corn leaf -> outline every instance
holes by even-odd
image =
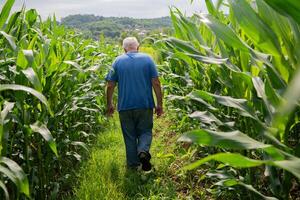
[[[4,107],[2,111],[1,110],[0,123],[0,139],[2,142],[4,130],[5,119],[9,112],[13,109],[15,104],[14,103],[6,102],[5,100],[4,105]],[[0,144],[0,154],[2,151],[3,145],[1,141]]]
[[[172,44],[175,48],[188,53],[192,54],[201,55],[200,51],[195,48],[190,42],[185,41],[174,38],[169,38],[164,42],[168,42]]]
[[[14,5],[15,0],[7,0],[2,9],[0,15],[0,29],[3,29],[4,24],[5,26],[6,21],[9,16],[9,14],[13,5]]]
[[[291,159],[287,160],[278,161],[266,160],[254,160],[236,153],[220,153],[212,155],[211,155],[197,161],[184,167],[183,166],[183,170],[191,170],[195,169],[204,164],[212,160],[218,161],[236,168],[246,168],[255,167],[266,164],[267,165],[276,166],[285,170],[288,171],[293,174],[299,179],[300,179],[300,159],[295,157]]]
[[[237,109],[239,111],[241,115],[252,118],[258,121],[259,121],[252,109],[247,104],[247,100],[245,99],[236,99],[229,96],[223,96],[212,94],[208,92],[199,90],[196,90],[189,94],[188,96],[193,99],[196,98],[200,98],[205,100],[211,103],[215,103],[215,102],[225,106]]]
[[[206,6],[208,10],[209,13],[215,17],[217,17],[218,13],[212,1],[210,0],[205,0]]]
[[[245,34],[249,36],[257,46],[257,47],[261,49],[265,52],[267,52],[274,55],[279,55],[281,54],[280,50],[280,46],[276,36],[272,30],[267,24],[263,22],[257,14],[250,6],[245,0],[229,0],[236,19],[243,30],[244,30]]]
[[[9,35],[6,33],[2,31],[0,31],[0,34],[7,40],[10,45],[11,48],[13,48],[11,49],[15,51],[17,48],[15,41],[15,38],[13,36]]]
[[[219,126],[223,125],[223,123],[211,113],[207,111],[202,112],[198,111],[196,111],[189,115],[189,117],[194,118],[199,120],[203,123],[208,124],[216,123]]]
[[[4,105],[4,107],[2,111],[1,112],[0,124],[2,124],[3,126],[6,117],[9,112],[14,108],[15,103],[7,102],[5,102]]]
[[[300,159],[296,157],[293,157],[287,160],[275,161],[274,160],[273,165],[274,165],[292,173],[293,174],[299,179],[300,179]]]
[[[5,31],[6,33],[10,33],[11,29],[16,25],[18,19],[21,14],[20,10],[19,12],[16,12],[12,14],[12,15],[9,19],[8,23],[6,25]]]
[[[222,39],[226,44],[242,51],[248,52],[248,47],[242,41],[235,33],[231,28],[221,23],[213,17],[211,16],[202,14],[201,16],[200,14],[200,20],[210,28],[218,38]]]
[[[74,67],[79,71],[83,71],[82,70],[79,64],[73,61],[64,61],[65,64],[68,64]]]
[[[270,145],[265,144],[253,139],[245,134],[241,133],[240,131],[224,132],[219,132],[208,130],[198,129],[200,130],[194,130],[186,133],[178,139],[178,141],[185,142],[192,142],[203,145],[209,146],[213,146],[222,148],[233,149],[260,149],[269,147]]]
[[[298,0],[263,0],[278,12],[285,16],[290,17],[295,20],[299,25],[300,23],[300,5]]]
[[[41,83],[37,75],[33,69],[31,68],[29,68],[25,70],[22,70],[23,73],[26,77],[31,83],[37,91],[42,92],[43,88]]]
[[[31,94],[40,100],[48,109],[48,110],[52,116],[53,114],[49,104],[47,100],[44,96],[44,95],[37,91],[31,88],[25,86],[13,84],[3,84],[1,85],[0,86],[0,92],[3,91],[7,90],[22,91],[27,92]]]
[[[265,162],[264,161],[251,159],[249,158],[236,153],[219,153],[217,154],[211,155],[197,161],[184,167],[183,166],[183,170],[191,170],[195,169],[200,166],[212,160],[218,161],[231,166],[238,168],[243,168],[256,167],[265,164]]]
[[[29,183],[27,177],[25,173],[22,169],[17,163],[10,159],[5,157],[3,157],[0,159],[0,163],[2,163],[6,165],[12,174],[12,175],[16,181],[17,184],[15,184],[19,187],[20,191],[28,197],[30,196],[29,191]],[[1,167],[5,168],[2,166],[1,166]]]
[[[5,200],[9,200],[9,194],[7,188],[3,182],[1,180],[0,182],[0,186],[2,189],[4,193],[5,199]]]
[[[254,193],[260,197],[265,200],[278,200],[277,198],[273,197],[266,196],[261,193],[258,191],[251,185],[246,184],[236,179],[225,179],[227,180],[223,180],[216,183],[213,185],[227,186],[225,187],[241,186]]]
[[[36,122],[35,124],[30,125],[30,127],[34,133],[35,132],[40,133],[42,136],[47,142],[50,148],[56,156],[58,156],[56,144],[52,136],[50,131],[49,130],[46,126],[47,125],[45,125],[40,122]]]
[[[261,79],[260,77],[253,77],[252,79],[254,87],[257,93],[257,96],[263,100],[265,107],[266,107],[270,118],[272,118],[273,114],[273,111],[275,111],[274,107],[272,107],[272,106],[268,100],[267,97],[265,90],[265,85]]]

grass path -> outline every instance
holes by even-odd
[[[80,172],[79,184],[75,189],[75,195],[77,199],[84,200],[98,200],[105,199],[109,200],[128,199],[176,199],[176,191],[172,176],[168,170],[173,158],[164,155],[171,153],[174,148],[176,138],[168,136],[168,129],[170,126],[170,122],[165,118],[155,120],[153,145],[152,143],[151,152],[153,156],[152,163],[154,164],[155,170],[150,173],[125,171],[125,147],[117,118],[114,118],[109,128],[103,133],[99,134],[95,147],[91,150],[91,154],[89,160],[84,165]]]

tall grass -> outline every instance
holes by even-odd
[[[177,110],[181,129],[188,131],[178,140],[216,148],[206,148],[206,152],[195,162],[185,167],[184,170],[193,170],[206,163],[212,168],[205,176],[216,182],[210,191],[220,196],[223,191],[237,191],[236,198],[249,199],[292,199],[296,197],[295,188],[299,190],[300,168],[299,140],[300,136],[299,127],[299,96],[300,74],[299,70],[300,60],[300,29],[299,22],[300,4],[292,0],[259,0],[253,1],[239,0],[219,1],[215,4],[210,0],[205,0],[209,14],[195,14],[190,18],[186,17],[177,9],[172,9],[171,15],[175,32],[173,37],[168,37],[156,43],[163,53],[167,66],[163,68],[162,75],[167,86],[166,90],[172,103],[171,107]],[[223,10],[229,10],[225,14]]]
[[[42,21],[36,10],[27,10],[23,9],[10,15],[10,10],[15,1],[7,0],[2,9],[0,16],[0,104],[1,111],[0,128],[0,188],[1,186],[0,198],[13,199],[57,199],[61,193],[69,191],[74,169],[79,164],[89,145],[95,138],[95,134],[99,132],[105,120],[103,113],[104,109],[104,88],[103,75],[112,60],[119,51],[116,47],[84,39],[81,35],[58,25],[55,18]]]

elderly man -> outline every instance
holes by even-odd
[[[110,116],[114,113],[113,94],[116,84],[118,84],[118,108],[122,131],[125,143],[126,149],[127,167],[131,169],[135,169],[142,164],[142,169],[145,171],[150,171],[152,166],[150,162],[151,156],[149,152],[152,140],[153,116],[153,110],[155,107],[155,111],[158,117],[163,114],[162,99],[162,92],[157,70],[155,64],[150,56],[138,52],[139,44],[136,38],[132,37],[124,38],[123,47],[126,53],[116,58],[112,68],[106,78],[107,82],[107,111]],[[157,103],[156,107],[153,99],[152,88],[153,88],[156,95]]]

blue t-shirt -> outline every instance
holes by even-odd
[[[130,52],[117,57],[113,64],[112,68],[106,77],[106,81],[113,81],[118,83],[118,111],[122,111],[136,109],[153,109],[155,106],[152,91],[152,78],[158,77],[156,66],[151,57],[146,54],[135,52]]]

